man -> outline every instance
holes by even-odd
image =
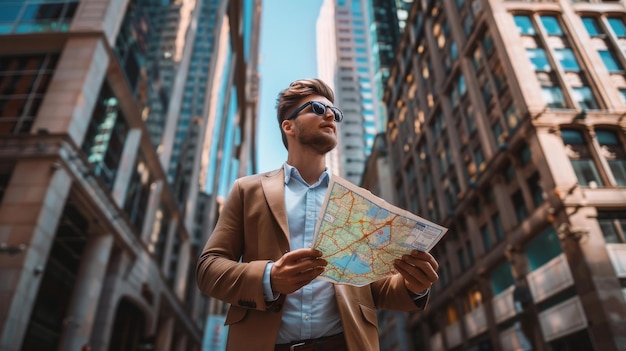
[[[343,119],[342,111],[333,106],[334,94],[326,84],[317,79],[295,81],[278,95],[277,113],[284,144],[288,151],[287,161],[279,170],[238,179],[225,203],[216,226],[199,259],[197,270],[198,287],[207,294],[231,304],[226,320],[229,330],[227,350],[379,350],[376,308],[409,311],[422,310],[426,304],[430,287],[437,279],[438,263],[430,254],[416,251],[398,258],[394,264],[397,274],[361,287],[334,284],[315,278],[322,273],[326,264],[321,252],[310,248],[315,226],[329,181],[329,174],[325,166],[325,155],[337,145],[337,123]]]

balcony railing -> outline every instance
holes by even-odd
[[[430,350],[435,351],[445,351],[443,343],[443,340],[442,333],[440,332],[430,337]]]
[[[544,339],[548,342],[577,331],[587,328],[588,324],[583,308],[582,304],[578,296],[573,298],[539,313],[539,319]]]
[[[525,350],[528,349],[523,346],[528,342],[522,341],[522,337],[519,322],[511,327],[502,331],[500,334],[500,339],[502,346],[502,351],[512,351]]]
[[[481,305],[464,316],[464,321],[468,338],[471,338],[487,330],[488,327],[487,322],[485,309],[483,305]]]
[[[541,267],[530,273],[527,276],[528,283],[535,303],[540,302],[551,296],[552,296],[570,286],[574,283],[572,275],[564,254],[561,254],[550,261]]]
[[[499,323],[504,321],[514,316],[516,312],[514,307],[512,293],[513,295],[514,286],[512,286],[492,298],[492,305],[496,322]]]
[[[446,339],[448,348],[455,347],[461,344],[463,340],[462,339],[461,328],[461,324],[462,323],[458,322],[453,324],[446,327],[445,330]]]

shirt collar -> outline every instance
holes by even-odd
[[[284,172],[285,176],[284,181],[286,185],[289,183],[292,177],[297,180],[311,187],[314,187],[323,184],[327,185],[329,182],[330,175],[327,168],[323,171],[318,180],[315,184],[309,185],[304,180],[298,170],[294,167],[285,162],[283,168],[284,166]]]

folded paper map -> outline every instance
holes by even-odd
[[[333,175],[330,182],[320,213],[316,228],[312,247],[323,252],[323,258],[328,261],[325,271],[318,278],[338,283],[362,286],[395,273],[393,262],[415,249],[429,252],[447,231],[447,229],[388,203],[364,189],[354,185],[340,177]]]

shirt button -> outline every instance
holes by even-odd
[[[305,315],[304,318],[304,319],[308,321],[310,319],[309,315]]]

